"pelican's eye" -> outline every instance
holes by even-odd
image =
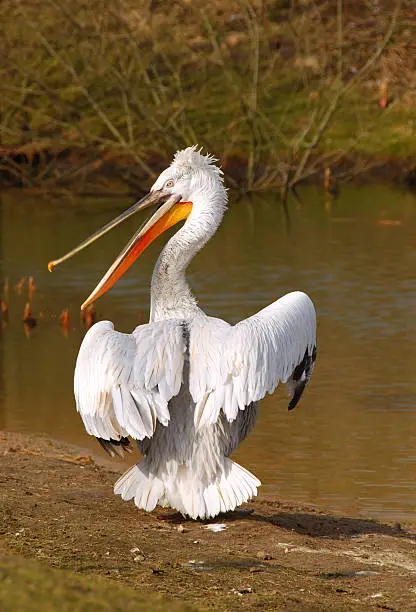
[[[171,179],[169,180],[165,183],[165,187],[168,188],[172,188],[174,185],[174,180]]]

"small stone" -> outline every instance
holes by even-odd
[[[133,561],[135,562],[139,562],[144,561],[146,557],[145,556],[141,550],[137,547],[135,547],[130,550],[130,552],[135,555],[134,556]]]
[[[181,523],[177,528],[177,531],[180,533],[184,533],[189,531],[189,530],[185,528]]]
[[[234,589],[236,588],[231,589],[230,593],[234,594],[240,597],[244,597],[242,596],[246,594],[252,593],[255,591],[254,590],[251,586],[247,586],[239,589]]]
[[[254,591],[254,589],[250,586],[246,586],[248,587],[244,587],[238,590],[239,594],[243,595],[246,594],[253,593]]]
[[[263,551],[258,551],[256,555],[257,558],[263,560],[270,560],[273,558],[270,554],[266,553]]]

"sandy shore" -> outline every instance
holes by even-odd
[[[189,521],[162,508],[148,514],[114,496],[111,491],[118,472],[66,444],[37,437],[0,432],[0,526],[0,609],[5,610],[36,610],[36,596],[48,599],[46,610],[163,610],[214,609],[223,611],[240,610],[391,610],[404,611],[416,609],[416,522],[398,525],[351,517],[330,515],[313,507],[259,498],[237,511],[208,522]],[[223,523],[227,529],[217,532],[207,530],[206,525],[214,522]]]

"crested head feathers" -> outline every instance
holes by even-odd
[[[209,154],[205,155],[201,153],[202,147],[198,149],[198,145],[193,145],[175,153],[171,167],[173,167],[182,173],[187,173],[188,170],[204,170],[215,174],[222,179],[223,171],[215,164],[218,160],[213,156]]]

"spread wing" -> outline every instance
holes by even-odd
[[[186,346],[180,321],[168,320],[138,326],[131,335],[115,331],[112,323],[108,321],[99,322],[90,329],[83,340],[78,356],[75,370],[74,389],[77,407],[88,433],[103,440],[120,441],[123,445],[123,438],[128,435],[139,440],[152,436],[158,420],[166,426],[169,421],[168,401],[174,396],[178,394],[181,387],[184,358]],[[111,451],[107,444],[107,450]]]
[[[190,391],[196,404],[195,415],[195,424],[201,426],[216,423],[221,408],[229,421],[235,420],[238,411],[272,393],[280,381],[284,382],[293,396],[288,409],[295,407],[311,375],[316,352],[316,316],[313,304],[309,297],[301,292],[291,292],[249,318],[232,327],[220,320],[209,318],[196,320],[192,325],[190,347]]]

